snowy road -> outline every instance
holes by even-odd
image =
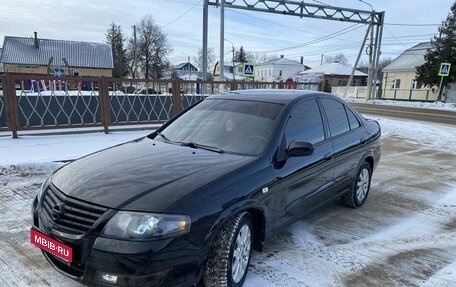
[[[360,209],[348,209],[335,202],[297,222],[267,241],[264,253],[254,253],[245,287],[360,286],[437,286],[446,287],[455,286],[456,278],[456,127],[394,120],[380,118],[383,134],[382,160],[373,177],[371,194],[365,206]],[[52,142],[59,143],[59,157],[66,136],[61,138],[25,138],[18,141],[0,137],[0,199],[0,286],[81,286],[53,270],[41,255],[38,249],[30,245],[28,238],[30,223],[30,205],[34,195],[47,174],[61,164],[50,162],[52,152],[56,152]],[[109,137],[108,144],[113,144],[125,138],[106,135],[87,135],[87,141],[78,136],[78,150],[89,152],[95,142],[98,149],[103,147],[103,138]],[[33,153],[21,157],[21,144],[40,153],[35,155],[39,163],[27,163]],[[8,146],[9,153],[3,153]],[[130,137],[139,136],[132,133]]]

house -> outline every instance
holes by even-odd
[[[197,80],[202,78],[202,72],[199,72],[197,68],[192,64],[189,62],[185,62],[179,64],[175,66],[171,72],[171,74],[166,75],[165,78],[171,78],[173,74],[180,78],[180,79],[189,80]]]
[[[381,97],[385,99],[416,100],[424,100],[435,101],[438,96],[438,88],[434,87],[426,87],[417,81],[416,67],[422,65],[425,61],[424,57],[426,53],[431,47],[431,42],[425,42],[416,45],[406,50],[382,70],[383,74],[383,89]]]
[[[9,36],[5,36],[3,44],[3,49],[0,60],[4,67],[5,72],[21,74],[48,74],[58,76],[68,75],[95,76],[103,76],[112,77],[113,58],[111,45],[102,43],[95,43],[48,39],[39,39],[35,31],[35,38]]]
[[[323,83],[323,91],[328,92],[332,92],[332,88],[336,86],[346,86],[349,80],[353,70],[353,68],[349,66],[336,62],[331,63],[326,63],[317,67],[298,73],[295,77],[295,82],[319,82]],[[368,75],[362,72],[355,70],[354,76],[352,81],[351,86],[366,86],[367,80]]]
[[[285,58],[282,54],[281,57],[267,61],[261,64],[256,65],[254,71],[255,80],[258,81],[268,82],[285,81],[288,79],[293,78],[294,75],[305,70],[305,66],[301,63]]]
[[[213,74],[214,80],[219,81],[226,80],[230,81],[234,80],[239,81],[250,80],[249,77],[242,76],[243,72],[243,63],[234,62],[225,62],[224,65],[223,74],[224,78],[222,80],[220,77],[220,68],[219,61],[217,61],[214,68],[214,72]]]

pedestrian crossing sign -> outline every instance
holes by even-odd
[[[243,75],[249,77],[253,77],[254,75],[254,66],[253,64],[245,63],[244,62],[243,69]]]
[[[450,63],[441,63],[439,71],[439,74],[438,75],[443,77],[444,76],[449,76],[450,69],[451,65]]]

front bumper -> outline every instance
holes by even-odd
[[[101,226],[96,226],[82,236],[62,236],[62,233],[55,232],[42,219],[39,201],[35,198],[32,208],[33,228],[71,247],[74,253],[73,262],[69,263],[49,253],[43,251],[44,256],[56,270],[65,275],[88,286],[147,286],[176,287],[181,286],[186,287],[196,284],[201,276],[203,262],[202,249],[191,243],[187,235],[172,239],[165,239],[143,242],[137,242],[100,237]],[[107,222],[101,217],[101,224]]]

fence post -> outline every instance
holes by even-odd
[[[7,119],[8,126],[12,133],[12,138],[16,139],[18,136],[17,132],[19,124],[18,113],[18,105],[16,93],[14,80],[10,74],[6,72],[4,79],[3,89],[5,93],[4,97],[5,101],[5,107]]]
[[[175,116],[182,111],[182,105],[180,89],[180,82],[178,77],[175,77],[172,81],[172,97],[173,109],[172,107],[173,116]]]
[[[109,133],[109,125],[111,121],[110,114],[109,88],[107,79],[104,77],[100,77],[99,80],[99,94],[100,108],[100,112],[101,122],[104,128],[104,133],[107,134]]]
[[[284,89],[284,85],[283,80],[280,80],[278,84],[278,89]]]

